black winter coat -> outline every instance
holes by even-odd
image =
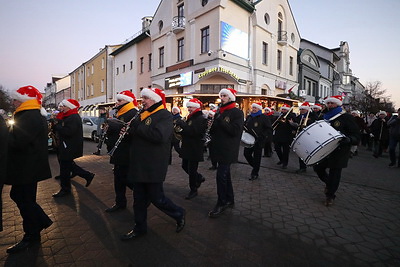
[[[72,114],[60,121],[54,126],[54,131],[58,132],[59,140],[59,160],[72,160],[81,157],[83,154],[83,135],[82,120],[79,114]]]
[[[373,121],[370,127],[370,130],[371,132],[374,136],[374,140],[379,141],[385,141],[389,139],[389,128],[388,128],[386,120],[383,120],[379,118]]]
[[[296,117],[295,113],[290,112],[286,117],[286,119],[283,123],[282,121],[277,122],[276,121],[277,125],[274,132],[273,139],[274,142],[285,143],[291,143],[294,137],[295,132],[297,129],[297,124],[293,124],[288,121],[290,120],[295,121]],[[279,120],[279,117],[275,118]],[[285,115],[281,116],[284,117]]]
[[[4,184],[15,185],[25,185],[51,178],[51,172],[48,159],[48,125],[45,117],[41,115],[40,110],[35,109],[33,110],[26,110],[18,112],[14,116],[15,123],[9,133],[7,167],[7,176]]]
[[[214,120],[212,126],[210,130],[211,137],[210,148],[213,152],[213,158],[218,162],[224,164],[228,164],[237,162],[238,158],[241,136],[243,132],[244,118],[243,112],[237,108],[226,110],[221,114],[219,109],[215,115]],[[225,104],[229,105],[230,103]]]
[[[110,163],[112,164],[123,165],[127,166],[129,163],[130,144],[129,135],[125,135],[118,147],[110,158]],[[108,125],[107,136],[107,140],[106,142],[108,152],[113,148],[120,135],[120,131],[124,125],[121,123],[114,122],[111,118],[111,120],[107,120]],[[117,119],[123,122],[128,122],[136,115],[138,111],[136,109],[132,109],[117,117]]]
[[[7,157],[8,145],[8,129],[5,121],[3,117],[0,114],[0,171],[0,223],[0,231],[4,230],[3,229],[2,222],[2,190],[5,178],[6,178]]]
[[[180,133],[182,137],[182,141],[180,157],[187,160],[200,162],[204,160],[204,142],[203,138],[207,127],[207,119],[203,117],[202,111],[198,111],[191,116],[186,122],[183,121],[179,122],[179,126],[184,130]]]
[[[244,123],[244,130],[250,134],[255,138],[255,143],[254,145],[258,147],[264,147],[265,143],[268,138],[268,137],[272,135],[272,128],[270,119],[265,115],[264,114],[260,114],[260,115],[253,117],[250,115],[248,115],[245,122]]]
[[[162,109],[151,115],[142,121],[135,120],[135,122],[129,133],[131,138],[130,153],[130,168],[128,178],[129,183],[159,183],[165,180],[169,162],[170,150],[173,126],[171,113],[165,109]],[[150,107],[147,111],[152,111],[163,103],[159,102]]]

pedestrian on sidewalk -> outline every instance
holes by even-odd
[[[174,130],[179,132],[182,137],[182,143],[180,156],[182,159],[182,168],[189,176],[189,185],[190,191],[185,199],[189,200],[197,196],[198,192],[198,189],[205,180],[204,176],[198,172],[198,163],[204,161],[204,136],[207,125],[207,119],[203,115],[202,109],[203,103],[199,100],[194,98],[185,103],[189,113],[186,120],[180,120],[176,122]]]
[[[341,108],[343,99],[339,94],[335,96],[332,96],[325,99],[325,104],[327,107],[324,114],[324,120],[328,121],[332,127],[341,133],[343,137],[340,141],[340,145],[330,154],[314,166],[314,170],[317,174],[320,180],[324,182],[326,186],[324,191],[326,198],[325,205],[328,206],[332,205],[336,196],[335,194],[339,186],[342,169],[347,167],[348,162],[350,155],[350,150],[352,145],[357,145],[360,141],[360,130],[353,116],[347,113]]]
[[[9,132],[8,141],[7,170],[7,174],[5,184],[11,185],[10,197],[16,204],[23,220],[23,225],[24,235],[22,240],[7,249],[7,253],[16,253],[25,250],[35,244],[40,243],[40,232],[44,229],[48,228],[53,222],[47,215],[36,201],[37,193],[37,182],[51,178],[51,172],[48,159],[48,127],[46,119],[47,112],[41,107],[42,101],[42,95],[34,86],[26,86],[20,88],[12,93],[13,104],[17,110],[14,113],[14,123]]]
[[[214,208],[209,213],[209,217],[214,218],[220,215],[229,207],[234,207],[234,195],[231,177],[230,168],[231,164],[237,162],[241,137],[243,130],[244,116],[242,111],[236,107],[236,91],[231,88],[225,88],[220,90],[219,95],[221,102],[221,106],[215,114],[212,126],[210,130],[211,138],[211,148],[213,151],[213,155],[217,163],[217,172],[216,176],[218,200]]]
[[[2,192],[4,181],[6,177],[7,169],[7,163],[8,141],[8,128],[6,123],[1,113],[0,115],[0,171],[0,223],[0,233],[3,229],[2,220]]]
[[[115,203],[111,207],[104,210],[109,213],[124,209],[127,207],[126,189],[128,184],[127,178],[129,170],[129,161],[130,141],[128,136],[124,136],[122,140],[114,151],[110,158],[110,163],[114,165],[113,169],[114,179]],[[107,120],[108,125],[107,134],[108,138],[106,143],[108,152],[114,148],[115,144],[119,138],[121,129],[126,125],[123,124],[128,122],[136,115],[138,111],[136,108],[138,104],[135,95],[127,90],[116,95],[116,101],[114,109],[117,111],[114,116],[116,118]]]
[[[134,202],[133,207],[135,224],[133,229],[129,232],[121,237],[122,240],[129,240],[134,239],[147,233],[147,209],[150,203],[169,216],[173,218],[176,222],[176,233],[182,231],[185,225],[185,209],[176,205],[168,198],[164,194],[163,184],[165,180],[169,163],[169,156],[173,127],[172,117],[169,111],[166,110],[165,95],[163,91],[157,88],[146,88],[141,91],[142,103],[143,108],[137,119],[131,123],[128,133],[131,139],[130,152],[130,168],[128,176],[128,181],[133,184],[134,192]]]
[[[390,128],[389,129],[389,152],[390,162],[389,167],[394,167],[396,164],[396,150],[398,143],[399,145],[399,152],[398,156],[399,158],[397,162],[399,168],[400,166],[400,117],[399,119],[400,107],[397,111],[397,113],[393,113],[387,124]]]
[[[85,186],[88,187],[92,181],[95,174],[85,170],[76,164],[73,160],[83,156],[83,138],[82,119],[78,113],[78,109],[80,106],[79,102],[73,99],[64,99],[59,105],[60,111],[57,115],[57,123],[54,127],[54,131],[59,135],[59,154],[60,176],[60,184],[61,188],[58,193],[53,194],[53,197],[63,197],[71,193],[71,173],[80,176],[86,180]]]
[[[378,118],[372,122],[371,126],[370,127],[370,134],[373,139],[374,144],[373,147],[373,156],[376,158],[382,156],[382,152],[386,149],[388,145],[389,133],[387,124],[386,119],[387,113],[384,111],[380,111],[378,114]]]

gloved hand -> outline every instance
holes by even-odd
[[[349,137],[345,136],[338,142],[342,145],[350,144],[351,143],[351,139]]]
[[[373,138],[375,136],[371,133],[370,132],[370,137]]]

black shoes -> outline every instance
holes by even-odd
[[[306,173],[307,170],[305,168],[301,168],[297,170],[296,171],[297,174]]]
[[[106,209],[105,208],[105,212],[111,213],[116,211],[125,209],[126,207],[127,206],[122,206],[115,204],[111,207]]]
[[[41,237],[40,239],[40,235],[36,236],[24,236],[24,238],[19,242],[10,247],[6,250],[7,253],[12,254],[17,253],[23,251],[36,244],[40,243]]]
[[[176,229],[176,233],[178,233],[182,231],[185,225],[185,216],[186,212],[184,210],[183,213],[182,217],[178,222],[177,220]]]
[[[282,165],[281,168],[283,169],[287,169],[287,165]]]
[[[189,200],[197,196],[198,195],[197,191],[190,191],[189,194],[184,198],[188,200]]]
[[[333,205],[334,200],[335,199],[331,197],[327,197],[325,202],[325,206],[329,206]]]
[[[202,175],[201,178],[197,180],[196,186],[197,186],[198,189],[204,181],[205,183],[205,179]]]
[[[94,155],[100,155],[100,150],[97,151],[92,153]]]
[[[119,238],[123,241],[127,241],[129,240],[136,239],[138,237],[142,236],[146,234],[146,232],[139,232],[134,229],[132,230],[126,234],[125,234]]]
[[[91,183],[95,175],[94,173],[89,174],[91,175],[85,180],[87,181],[85,187],[88,187]]]
[[[396,164],[392,162],[387,166],[390,167],[394,167],[395,165]]]
[[[283,163],[280,161],[275,164],[280,165]]]
[[[255,175],[253,173],[249,179],[251,182],[251,180],[255,180],[258,179],[258,175]]]
[[[228,207],[233,207],[234,203],[232,202],[227,202],[227,204],[223,205],[216,205],[213,210],[210,211],[208,215],[211,218],[216,218],[220,216]]]
[[[66,196],[71,194],[71,193],[70,191],[60,190],[60,191],[52,195],[53,197],[57,198]]]

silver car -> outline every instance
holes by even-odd
[[[98,141],[97,128],[98,130],[98,117],[83,116],[82,119],[83,133],[83,137],[91,139],[96,142]]]

